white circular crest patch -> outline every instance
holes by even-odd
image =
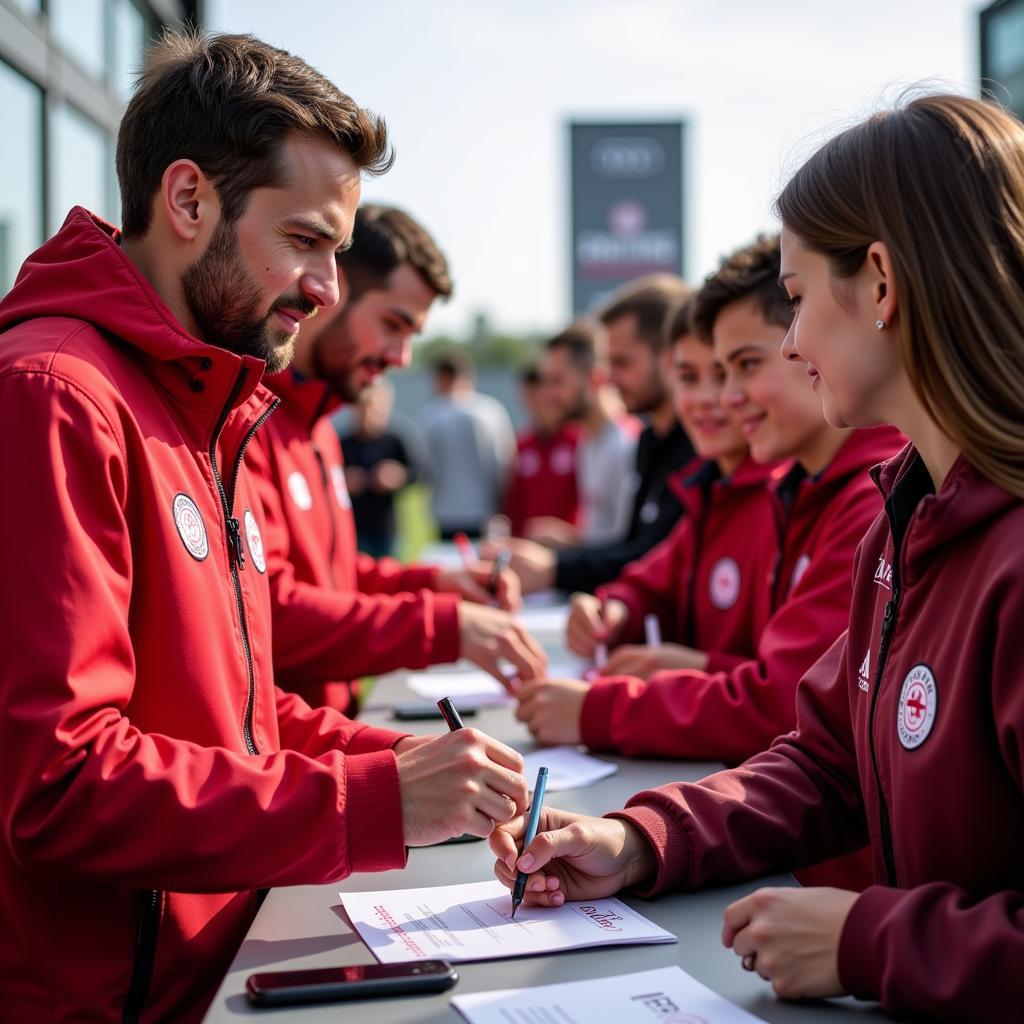
[[[313,498],[307,480],[301,472],[295,471],[289,475],[287,482],[290,494],[296,506],[303,511],[309,511],[313,505]]]
[[[266,569],[265,553],[261,533],[256,519],[250,508],[246,508],[243,516],[244,526],[247,544],[253,564],[260,573],[265,573]]]
[[[794,566],[790,583],[790,589],[795,588],[802,578],[809,566],[812,558],[807,554],[803,554],[798,559]]]
[[[517,468],[519,475],[525,478],[529,478],[535,476],[538,472],[540,468],[540,458],[537,452],[531,449],[525,449],[519,453],[517,461]]]
[[[345,510],[350,510],[352,506],[350,496],[342,467],[338,465],[333,465],[330,471],[336,499],[340,507]]]
[[[177,493],[173,499],[172,510],[177,531],[188,552],[197,560],[204,561],[209,552],[209,544],[204,522],[194,501],[185,493]]]
[[[899,700],[897,714],[897,730],[900,741],[904,748],[911,750],[917,748],[926,740],[932,729],[937,711],[937,690],[934,677],[930,668],[924,664],[918,664],[912,668],[904,680]]]
[[[560,445],[552,451],[551,462],[552,470],[558,475],[568,475],[574,472],[575,466],[575,458],[572,448],[566,445]]]
[[[712,605],[721,610],[729,610],[734,606],[739,596],[741,584],[741,574],[740,569],[736,561],[729,557],[724,557],[717,560],[711,570],[709,581],[709,594]]]

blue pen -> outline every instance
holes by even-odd
[[[548,777],[548,769],[540,766],[538,773],[523,846],[523,850],[527,849],[532,842],[536,835]],[[512,919],[524,897],[528,876],[524,871],[519,871],[516,877],[512,894]]]

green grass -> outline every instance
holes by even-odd
[[[396,498],[396,513],[398,536],[396,550],[399,558],[406,563],[415,561],[424,548],[438,539],[438,533],[436,525],[432,518],[429,505],[429,488],[423,484],[412,484],[399,492]]]

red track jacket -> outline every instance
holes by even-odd
[[[755,656],[763,604],[761,594],[771,571],[777,542],[775,512],[768,484],[776,468],[761,466],[748,458],[727,481],[721,477],[715,462],[697,460],[668,481],[679,497],[686,514],[669,536],[642,558],[628,565],[617,580],[600,590],[605,597],[621,600],[630,610],[625,642],[642,641],[644,616],[653,613],[659,617],[664,639],[696,648],[709,654],[709,672],[729,669]]]
[[[849,630],[810,671],[797,690],[797,729],[743,765],[695,784],[670,786],[634,796],[625,813],[648,834],[661,860],[655,890],[726,882],[792,868],[855,848],[870,839],[876,883],[858,898],[845,923],[839,945],[839,972],[846,990],[862,998],[878,999],[893,1016],[976,1024],[1016,1024],[1024,1006],[1024,649],[1019,637],[1024,616],[1024,503],[982,477],[961,457],[936,495],[917,453],[910,447],[875,473],[887,507],[872,525],[857,554]]]
[[[567,424],[549,438],[531,430],[520,432],[517,438],[517,453],[509,478],[503,512],[511,521],[512,536],[523,537],[526,522],[535,517],[552,516],[576,526],[581,518],[576,473],[577,450],[580,438],[580,428],[574,424]]]
[[[763,593],[757,657],[727,670],[709,673],[669,671],[656,673],[647,682],[629,676],[599,680],[587,694],[580,719],[583,742],[596,749],[616,749],[627,755],[658,755],[737,762],[767,747],[776,736],[792,730],[795,712],[794,695],[798,680],[844,629],[849,613],[851,587],[850,568],[857,545],[878,512],[880,502],[867,470],[899,449],[901,434],[886,428],[852,432],[824,472],[811,479],[797,466],[775,486],[778,511],[777,569]]]
[[[355,524],[345,483],[340,442],[325,414],[337,405],[322,382],[300,378],[292,369],[265,379],[265,384],[281,398],[281,406],[247,451],[246,462],[257,482],[267,523],[267,570],[271,588],[275,673],[282,688],[299,693],[313,706],[329,705],[345,712],[351,704],[350,681],[364,675],[458,660],[460,649],[457,595],[433,593],[438,571],[433,567],[405,566],[391,558],[376,560],[357,552]]]
[[[0,458],[6,496],[0,504],[0,562],[3,566],[0,657],[0,997],[4,1021],[198,1021],[253,918],[258,887],[331,881],[357,870],[391,869],[405,864],[400,796],[393,745],[399,734],[365,727],[275,688],[271,668],[271,605],[263,558],[261,502],[241,464],[243,450],[272,407],[272,396],[258,385],[263,364],[191,338],[112,238],[113,230],[76,207],[59,233],[28,259],[14,288],[0,305]]]

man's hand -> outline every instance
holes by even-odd
[[[431,734],[426,736],[406,736],[399,740],[392,748],[393,752],[397,755],[407,752],[432,741],[436,737]]]
[[[458,594],[464,599],[475,603],[489,605],[496,604],[505,611],[516,612],[521,608],[521,592],[519,577],[508,567],[499,574],[495,595],[488,590],[493,566],[493,562],[481,561],[468,568],[448,569],[439,570],[435,586],[438,591]]]
[[[554,586],[557,557],[554,551],[532,541],[514,538],[497,543],[488,541],[481,546],[481,550],[485,557],[490,559],[496,556],[498,550],[503,547],[508,549],[512,555],[510,567],[520,579],[522,593],[527,594]]]
[[[396,460],[386,459],[377,464],[372,471],[371,477],[373,489],[379,493],[388,493],[396,491],[406,485],[408,475],[406,467]]]
[[[540,516],[527,519],[523,530],[525,538],[552,548],[573,546],[580,543],[580,535],[577,528],[561,519],[551,516]]]
[[[513,688],[500,665],[500,658],[513,663],[518,680],[523,681],[543,676],[547,668],[547,657],[544,651],[524,626],[509,613],[482,605],[461,602],[458,606],[462,655],[478,665],[512,690]]]
[[[625,629],[629,616],[628,607],[621,601],[612,598],[604,603],[603,615],[601,602],[594,594],[576,593],[571,598],[569,615],[566,628],[566,643],[570,651],[587,660],[594,661],[597,643],[613,644]]]
[[[523,760],[517,752],[485,734],[466,728],[442,735],[397,756],[397,764],[401,795],[405,844],[411,846],[429,845],[466,833],[482,837],[489,835],[496,823],[505,822],[525,811],[528,798],[528,785],[522,774]]]
[[[727,907],[724,913],[722,941],[764,979],[771,982],[776,995],[784,999],[825,998],[844,994],[838,972],[838,950],[840,935],[849,911],[858,897],[858,893],[832,888],[763,888]]]
[[[498,860],[495,865],[495,876],[511,889],[519,868],[530,873],[524,900],[527,905],[560,906],[567,900],[602,898],[652,878],[658,868],[654,852],[643,834],[631,823],[620,819],[596,818],[546,807],[541,810],[538,832],[533,842],[520,856],[518,847],[526,833],[525,817],[521,815],[499,826],[490,834],[489,843]]]
[[[591,684],[582,681],[570,679],[539,679],[522,685],[516,694],[518,701],[516,717],[525,723],[538,743],[545,746],[581,743],[580,721],[583,703]]]
[[[344,470],[346,488],[350,495],[358,495],[363,493],[369,486],[369,477],[366,471],[363,467],[352,465],[345,465]]]
[[[650,647],[643,645],[624,645],[619,647],[611,654],[607,663],[601,671],[601,675],[633,675],[646,679],[657,671],[666,670],[680,670],[705,671],[709,660],[705,653],[677,644],[663,644],[656,647]]]

